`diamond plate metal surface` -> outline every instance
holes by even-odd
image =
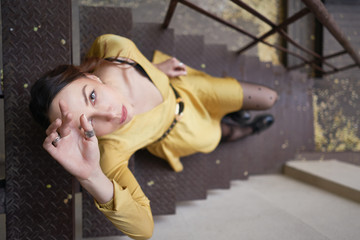
[[[118,235],[123,235],[121,231],[116,228],[105,216],[104,214],[97,209],[94,203],[93,197],[87,192],[84,189],[82,193],[83,199],[83,236],[84,238],[95,237],[113,236]]]
[[[226,45],[215,44],[211,44],[209,45],[205,45],[204,51],[204,55],[206,66],[205,71],[209,74],[213,76],[219,77],[223,77],[228,70],[227,69],[228,64],[227,57],[227,49]]]
[[[37,0],[31,1],[9,0],[2,0],[1,5],[3,24],[2,35],[3,41],[4,84],[5,94],[4,98],[5,118],[6,179],[6,230],[8,239],[72,239],[73,235],[72,200],[71,176],[42,149],[42,142],[45,136],[44,131],[35,124],[28,110],[30,86],[40,75],[60,64],[71,63],[71,0],[65,0]]]
[[[135,155],[135,176],[146,196],[149,198],[153,215],[171,214],[175,214],[176,186],[176,174],[170,167],[168,163],[152,155],[146,150],[139,150]]]
[[[144,56],[151,61],[155,50],[159,50],[171,56],[174,54],[174,34],[172,29],[162,29],[161,24],[143,23],[135,23],[132,32],[132,39]]]
[[[176,57],[181,61],[185,63],[189,66],[196,69],[202,69],[203,64],[205,64],[203,51],[204,53],[204,38],[203,36],[191,35],[177,35],[175,39],[175,57]]]
[[[198,153],[187,157],[181,158],[184,167],[183,171],[177,174],[176,196],[176,200],[179,201],[195,200],[202,199],[206,199],[207,193],[208,164],[207,159],[205,154]]]
[[[80,46],[82,59],[84,56],[91,46],[91,45],[96,38],[101,35],[110,33],[120,35],[128,38],[131,36],[132,20],[132,16],[131,9],[127,8],[111,7],[101,7],[79,6],[80,18]]]

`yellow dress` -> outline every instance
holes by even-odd
[[[239,110],[242,105],[243,95],[241,86],[235,78],[217,78],[200,71],[187,67],[187,75],[170,79],[143,56],[132,41],[126,38],[109,34],[97,37],[88,54],[89,57],[119,57],[131,59],[141,66],[162,95],[163,102],[150,111],[135,116],[129,123],[112,133],[99,138],[99,146],[101,154],[101,167],[103,171],[114,183],[114,199],[106,204],[95,204],[121,231],[133,238],[140,239],[148,238],[152,231],[153,223],[149,202],[139,186],[136,180],[128,168],[128,161],[132,154],[138,150],[145,147],[153,154],[167,161],[175,172],[182,171],[183,167],[180,161],[180,157],[199,152],[207,153],[213,151],[220,141],[221,135],[220,122],[222,117],[227,113]],[[183,99],[185,105],[182,118],[162,141],[157,141],[169,127],[174,120],[176,103],[175,94],[170,86],[170,82]],[[152,63],[161,63],[170,57],[156,50]]]

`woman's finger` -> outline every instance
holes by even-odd
[[[88,140],[94,140],[96,139],[95,134],[93,127],[87,119],[85,115],[83,113],[80,118],[81,127],[83,128],[85,137]]]
[[[61,119],[58,118],[50,124],[46,131],[46,135],[50,135],[51,133],[56,132],[59,127],[60,127],[62,123]]]
[[[72,114],[68,111],[68,107],[66,103],[62,100],[59,101],[60,112],[61,110],[62,123],[61,127],[59,130],[61,136],[66,136],[70,134],[71,130],[72,118]]]
[[[65,117],[68,112],[68,107],[65,101],[61,100],[59,102],[59,106],[62,118]]]
[[[72,125],[72,114],[70,113],[68,113],[63,117],[61,126],[59,127],[57,131],[58,131],[61,137],[64,137],[69,135],[71,131]]]
[[[171,70],[170,77],[175,77],[182,76],[187,74],[187,72],[185,68],[175,68],[172,72]]]
[[[169,60],[173,63],[171,64],[178,65],[179,65],[180,61],[175,57],[173,57]]]
[[[179,61],[178,59],[174,58],[172,59],[173,65],[173,69],[175,72],[174,74],[177,76],[185,75],[187,74],[186,69],[186,68],[185,64]]]
[[[58,138],[56,137],[60,137],[59,136],[56,132],[54,132],[52,133],[46,137],[43,143],[43,148],[49,152],[51,155],[55,150],[56,152],[56,147],[54,143],[53,145],[54,140]],[[59,141],[56,143],[57,144]]]

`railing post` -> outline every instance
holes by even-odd
[[[178,2],[178,0],[171,0],[169,6],[164,22],[162,26],[164,28],[168,28],[169,25],[174,12]]]
[[[323,24],[336,39],[343,47],[349,54],[358,66],[360,67],[360,57],[352,47],[351,45],[336,23],[333,18],[328,12],[321,0],[302,0],[303,3],[309,8],[319,21],[319,22]]]

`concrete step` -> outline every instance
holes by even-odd
[[[294,160],[329,160],[336,159],[339,161],[345,162],[356,165],[360,166],[360,152],[356,152],[349,151],[345,152],[302,152],[296,155]],[[316,85],[321,84],[319,87],[325,86],[322,88],[324,88],[330,83],[322,82],[318,81]]]
[[[284,173],[289,176],[321,188],[344,197],[355,201],[360,202],[360,167],[350,164],[342,162],[335,160],[328,160],[326,161],[321,160],[317,161],[291,161],[286,163],[284,169]]]
[[[161,240],[183,240],[209,240],[228,239],[277,240],[281,239],[292,240],[355,240],[359,239],[360,220],[359,222],[360,211],[359,204],[293,179],[287,176],[274,174],[276,175],[269,175],[250,176],[247,181],[231,181],[231,190],[210,190],[207,201],[185,201],[177,204],[177,214],[168,216],[156,216],[154,233],[152,239]],[[131,240],[127,237],[110,237],[108,238],[96,238],[96,240]]]

